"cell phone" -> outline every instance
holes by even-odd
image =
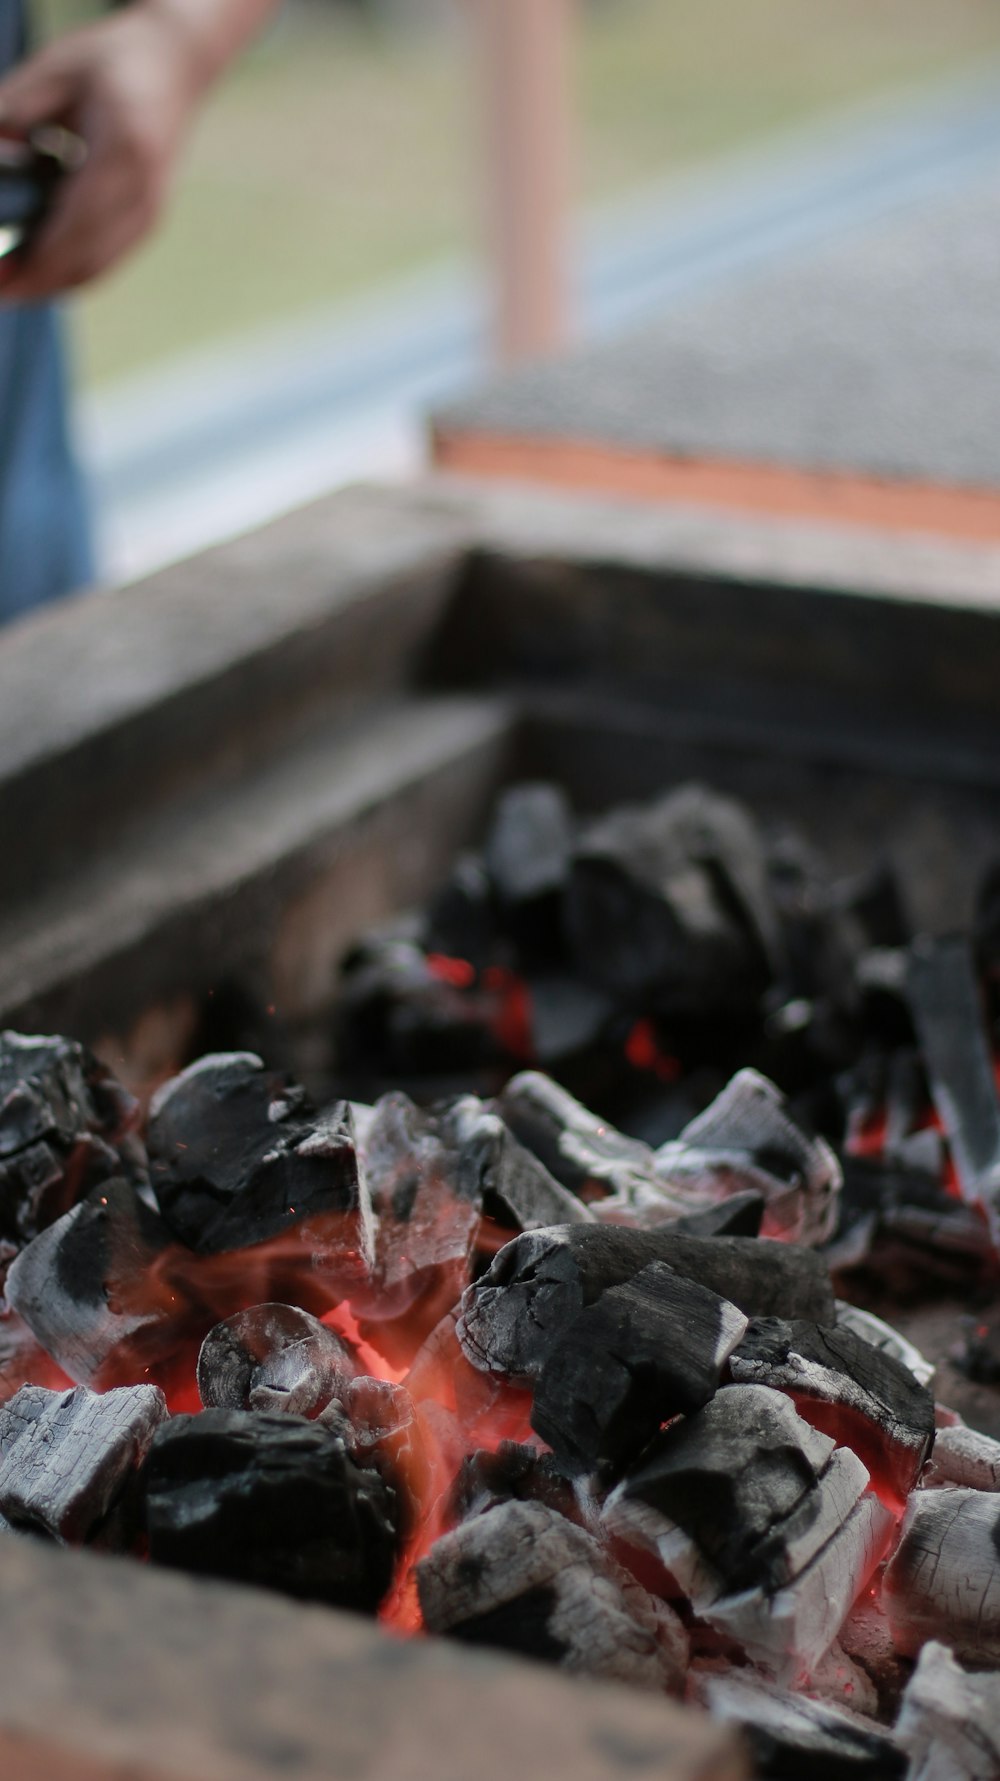
[[[0,138],[0,260],[24,245],[48,208],[58,184],[66,174],[79,168],[86,156],[85,144],[73,133],[58,126],[43,126],[25,139]]]

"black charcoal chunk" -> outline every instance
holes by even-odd
[[[958,936],[938,939],[922,938],[911,947],[908,976],[909,998],[936,1105],[951,1146],[963,1198],[984,1207],[995,1242],[1000,1231],[1000,1108],[992,1058],[986,1035],[983,1004],[970,941]]]
[[[754,1006],[781,956],[781,943],[762,842],[752,819],[738,804],[694,784],[678,789],[647,808],[620,808],[593,825],[576,845],[566,898],[567,928],[576,962],[585,976],[626,999],[647,1006],[651,998],[670,1013],[687,1014]]]
[[[495,1451],[479,1450],[466,1456],[456,1477],[449,1499],[450,1518],[459,1523],[507,1501],[538,1501],[571,1521],[580,1518],[573,1487],[560,1471],[553,1457],[525,1444],[503,1440]]]
[[[370,1260],[373,1234],[371,1214],[358,1166],[350,1105],[340,1101],[319,1115],[312,1112],[302,1088],[266,1071],[260,1059],[249,1052],[205,1056],[161,1088],[151,1104],[148,1139],[153,1186],[166,1223],[179,1239],[205,1255],[257,1244],[316,1214],[341,1215],[345,1221],[345,1248],[353,1249],[362,1264]]]
[[[460,1198],[473,1201],[479,1199],[484,1213],[502,1224],[525,1230],[561,1223],[594,1223],[592,1212],[553,1177],[538,1158],[515,1138],[499,1115],[474,1095],[460,1097],[440,1112],[439,1127],[443,1140],[454,1152],[453,1170]]]
[[[498,798],[484,852],[484,864],[500,901],[510,908],[560,894],[566,882],[573,838],[572,816],[566,796],[555,785],[542,782],[514,785]]]
[[[458,1332],[464,1354],[478,1369],[525,1381],[535,1380],[548,1355],[575,1317],[609,1288],[625,1284],[652,1262],[659,1262],[732,1303],[747,1316],[769,1316],[785,1311],[833,1324],[836,1316],[834,1296],[825,1265],[812,1251],[762,1239],[727,1237],[701,1238],[667,1230],[644,1231],[604,1226],[561,1226],[523,1234],[501,1250],[485,1274],[463,1296]]]
[[[676,1273],[662,1262],[652,1262],[623,1284],[609,1289],[577,1316],[547,1355],[536,1380],[531,1423],[569,1471],[614,1475],[639,1454],[666,1420],[701,1408],[717,1389],[725,1363],[747,1330],[747,1317],[718,1295]]]
[[[688,1210],[683,1203],[673,1203],[657,1177],[655,1152],[647,1144],[624,1135],[580,1103],[562,1087],[540,1072],[528,1071],[513,1077],[496,1101],[497,1110],[511,1132],[569,1192],[604,1213],[611,1204],[629,1214],[650,1204],[661,1206],[665,1217]]]
[[[797,1693],[775,1687],[760,1679],[731,1672],[726,1675],[706,1676],[699,1686],[699,1697],[714,1719],[742,1728],[760,1781],[831,1781],[901,1781],[907,1770],[907,1757],[893,1737],[868,1719]]]
[[[298,1598],[373,1613],[390,1585],[397,1545],[395,1494],[375,1471],[357,1466],[340,1437],[319,1423],[288,1416],[211,1409],[196,1416],[178,1416],[157,1434],[146,1464],[146,1499],[150,1557],[157,1563],[274,1589]]]
[[[477,971],[489,963],[496,936],[496,915],[495,902],[485,867],[477,855],[460,855],[449,877],[429,903],[426,920],[425,941],[428,952],[464,961]]]
[[[8,1300],[41,1345],[70,1378],[82,1384],[113,1383],[113,1370],[120,1362],[133,1372],[167,1351],[183,1327],[186,1307],[165,1294],[145,1290],[145,1281],[168,1245],[168,1235],[161,1221],[123,1180],[109,1181],[36,1237],[12,1263],[5,1288]]]
[[[766,1203],[763,1195],[752,1191],[744,1191],[697,1211],[683,1214],[670,1222],[669,1228],[674,1233],[701,1237],[726,1236],[756,1237],[760,1234]]]
[[[83,1387],[58,1392],[26,1384],[0,1411],[0,1512],[13,1527],[42,1532],[64,1543],[83,1543],[103,1521],[145,1457],[157,1429],[168,1418],[165,1397],[156,1387],[145,1385],[120,1388],[99,1396]]]
[[[20,1247],[66,1212],[95,1186],[116,1176],[127,1176],[137,1186],[146,1179],[145,1154],[135,1131],[139,1116],[139,1106],[99,1061],[81,1045],[62,1037],[30,1037],[7,1031],[0,1034],[0,1241]]]
[[[344,1341],[313,1316],[296,1307],[271,1302],[246,1309],[219,1323],[205,1338],[200,1351],[197,1371],[199,1394],[205,1407],[265,1411],[315,1417],[359,1370],[353,1354]]]
[[[539,1502],[508,1501],[471,1519],[440,1539],[416,1568],[420,1604],[426,1629],[472,1643],[498,1647],[543,1659],[575,1673],[621,1681],[659,1691],[680,1689],[688,1645],[680,1621],[610,1560],[593,1537]]]
[[[754,1320],[729,1364],[734,1382],[758,1384],[789,1392],[803,1408],[803,1400],[812,1405],[807,1413],[815,1421],[820,1405],[828,1411],[819,1424],[856,1452],[882,1487],[888,1487],[904,1500],[915,1485],[935,1439],[934,1398],[905,1365],[840,1323],[832,1329],[804,1320],[791,1321],[771,1318]]]

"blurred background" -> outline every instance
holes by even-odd
[[[84,440],[101,507],[108,574],[119,579],[144,571],[356,474],[405,472],[419,461],[423,409],[458,392],[488,364],[492,348],[485,195],[488,188],[482,61],[475,53],[480,0],[289,0],[273,27],[223,85],[201,118],[167,222],[153,245],[75,306]],[[569,313],[575,338],[596,337],[661,308],[677,290],[726,281],[737,267],[820,238],[1000,159],[1000,7],[985,0],[577,0],[569,81],[573,121],[573,283]],[[43,0],[44,34],[62,30],[99,10],[90,0]]]

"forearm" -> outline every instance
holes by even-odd
[[[271,14],[277,10],[281,0],[139,0],[139,4],[150,14],[176,33],[187,45],[195,78],[202,89],[214,83],[233,59],[261,28]]]

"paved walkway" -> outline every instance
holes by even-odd
[[[101,514],[108,579],[122,581],[148,572],[363,475],[407,475],[422,461],[424,414],[471,388],[487,368],[484,290],[466,267],[441,268],[353,305],[322,312],[214,348],[88,398],[81,419]],[[584,220],[577,268],[579,334],[591,341],[660,315],[701,293],[716,295],[782,262],[799,267],[830,242],[863,244],[891,218],[934,207],[1000,176],[1000,69],[993,68],[928,97],[859,110],[683,179],[675,179]]]

